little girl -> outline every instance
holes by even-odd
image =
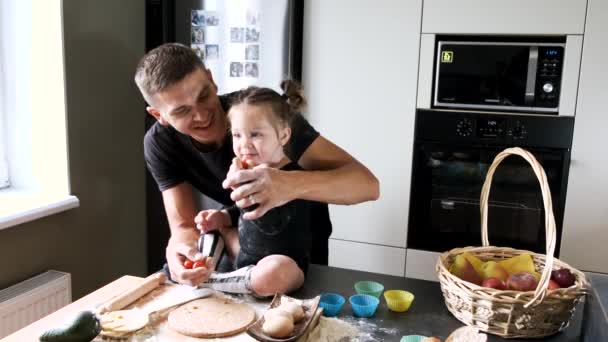
[[[253,168],[262,165],[288,171],[302,169],[287,157],[284,149],[291,136],[291,123],[300,113],[305,103],[301,88],[297,83],[288,80],[282,82],[283,96],[269,88],[250,87],[240,92],[233,100],[228,115],[231,125],[233,148],[236,158],[230,172],[245,168]],[[308,267],[312,236],[309,220],[309,207],[312,202],[297,199],[272,209],[257,220],[248,220],[243,218],[243,214],[250,208],[240,209],[236,206],[222,210],[203,210],[196,217],[197,227],[204,232],[215,230],[223,230],[237,225],[236,219],[238,216],[238,243],[226,241],[229,251],[235,258],[234,266],[238,269],[267,262],[278,255],[290,257],[302,272],[301,277],[293,284],[300,287]]]

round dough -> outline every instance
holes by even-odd
[[[175,331],[188,336],[209,338],[214,337],[220,337],[233,335],[246,330],[251,323],[255,321],[255,310],[247,304],[243,303],[235,303],[229,300],[212,297],[195,300],[181,306],[170,313],[168,319],[169,327]]]
[[[301,320],[304,316],[304,312],[301,306],[301,305],[298,304],[294,302],[288,301],[283,301],[279,307],[279,309],[284,310],[291,313],[295,322],[297,322]]]
[[[272,308],[267,310],[264,314],[264,318],[266,321],[269,320],[278,315],[283,316],[293,321],[293,315],[289,312],[284,310],[279,307],[275,308]]]
[[[276,315],[265,321],[262,328],[264,333],[272,337],[278,338],[282,338],[286,337],[292,333],[294,329],[294,325],[292,320],[282,315]]]

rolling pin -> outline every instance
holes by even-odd
[[[145,278],[143,282],[137,286],[130,289],[107,302],[98,308],[96,313],[101,314],[122,309],[150,292],[162,284],[166,281],[166,276],[162,273],[156,273]]]

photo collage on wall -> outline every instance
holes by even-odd
[[[195,10],[191,10],[191,47],[195,52],[203,61],[208,60],[216,60],[220,58],[220,44],[219,44],[217,31],[220,23],[220,18],[218,12],[213,11]]]
[[[258,10],[248,9],[246,11],[244,26],[236,26],[230,27],[230,43],[232,46],[232,51],[240,51],[240,58],[230,60],[230,66],[229,77],[240,77],[259,78],[260,44],[260,13]]]

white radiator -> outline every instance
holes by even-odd
[[[71,277],[69,273],[65,273],[51,270],[0,291],[0,339],[51,313],[68,304],[71,302]]]

